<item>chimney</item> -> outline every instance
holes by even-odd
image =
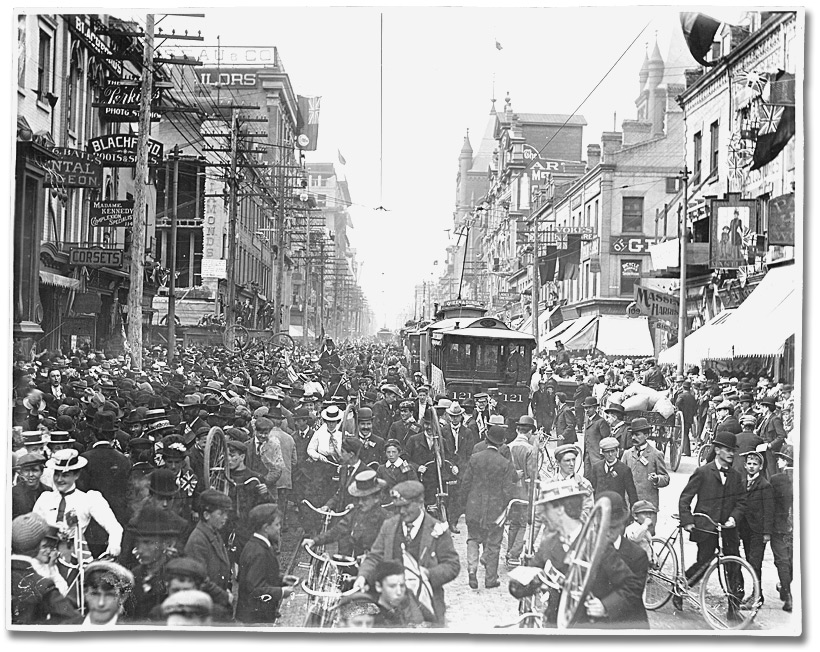
[[[623,146],[626,146],[642,142],[652,137],[653,125],[651,121],[635,120],[622,120],[623,142]]]
[[[589,170],[593,169],[599,165],[601,160],[601,146],[598,144],[589,144],[587,148],[587,169]]]
[[[603,158],[602,163],[611,163],[612,154],[622,149],[623,139],[623,132],[602,132],[601,139]]]

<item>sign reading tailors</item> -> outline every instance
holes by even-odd
[[[138,134],[112,134],[91,139],[87,142],[87,150],[98,157],[106,167],[135,167],[136,163],[138,138]],[[148,139],[148,161],[149,165],[157,166],[163,163],[163,143]]]
[[[122,267],[123,261],[124,250],[118,249],[106,249],[94,247],[86,248],[73,248],[70,250],[69,265],[76,266],[84,266],[94,268],[106,267],[118,269]]]
[[[674,295],[664,293],[657,290],[644,287],[637,282],[634,287],[635,291],[635,304],[642,315],[659,318],[672,323],[677,323],[679,316],[679,298]]]
[[[207,258],[202,258],[201,276],[204,278],[210,278],[227,279],[227,262],[225,259]]]
[[[56,158],[47,164],[47,169],[52,173],[45,176],[43,187],[51,187],[58,186],[66,188],[98,188],[102,187],[103,166],[99,157],[75,149],[62,147],[55,147],[52,151]]]
[[[134,200],[92,200],[90,206],[90,225],[93,227],[131,227],[133,224],[133,218]]]

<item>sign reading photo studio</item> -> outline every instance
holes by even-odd
[[[711,222],[709,260],[709,268],[738,268],[749,264],[750,257],[753,261],[756,252],[757,226],[757,201],[752,199],[740,199],[739,193],[728,193],[725,199],[713,199],[711,203]]]

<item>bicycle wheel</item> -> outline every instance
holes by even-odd
[[[270,340],[271,344],[276,347],[291,351],[295,348],[295,341],[288,333],[282,332],[271,335]]]
[[[643,602],[646,609],[651,610],[657,610],[666,604],[672,596],[674,586],[679,570],[678,558],[674,548],[667,539],[653,538],[651,542],[652,551],[646,583],[643,593]]]
[[[702,444],[699,449],[698,456],[698,466],[702,466],[707,463],[707,459],[711,448],[711,444]]]
[[[212,427],[207,436],[204,454],[204,472],[205,488],[227,493],[230,477],[230,471],[228,467],[227,450],[223,430],[218,427]]]
[[[597,572],[603,552],[609,526],[611,506],[608,498],[600,498],[596,503],[589,517],[567,555],[569,563],[558,606],[557,625],[559,629],[569,628],[575,623],[582,609],[591,584]]]
[[[699,598],[702,613],[708,624],[714,629],[719,630],[730,629],[735,630],[744,629],[749,626],[755,617],[759,608],[757,602],[760,597],[760,584],[750,563],[738,556],[725,556],[713,562],[706,572],[702,580]]]

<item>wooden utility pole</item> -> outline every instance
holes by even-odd
[[[225,315],[226,319],[226,331],[231,334],[235,321],[235,272],[236,240],[237,199],[237,169],[238,141],[239,133],[236,112],[232,108],[231,115],[230,146],[229,197],[228,238],[228,247],[226,269],[226,290],[227,294]],[[230,336],[226,340],[226,346],[230,352],[233,352],[234,337]]]
[[[680,260],[679,264],[680,274],[679,314],[678,331],[679,354],[678,367],[677,371],[678,375],[684,375],[685,363],[685,341],[687,320],[686,305],[687,251],[687,241],[688,231],[687,226],[688,204],[688,169],[685,167],[682,173],[684,185],[684,203],[679,225],[680,239]]]
[[[283,315],[284,295],[283,291],[285,236],[284,232],[286,193],[285,163],[283,154],[280,159],[279,178],[279,182],[280,196],[276,222],[277,247],[276,270],[276,293],[274,323],[274,333],[280,333],[283,329]]]
[[[130,286],[128,300],[128,343],[131,351],[132,367],[138,371],[142,370],[143,341],[142,334],[142,309],[144,270],[146,207],[146,189],[148,182],[148,143],[149,135],[153,72],[154,14],[147,14],[146,21],[142,69],[141,92],[139,108],[139,128],[136,157],[134,206],[129,277]]]
[[[532,280],[532,321],[533,335],[535,339],[535,352],[539,353],[539,299],[541,283],[540,280],[539,259],[538,219],[535,219],[533,223],[533,257]]]
[[[171,178],[172,182],[171,207],[171,219],[169,253],[169,263],[170,273],[168,287],[168,311],[167,315],[168,339],[168,348],[167,361],[170,366],[173,362],[175,354],[176,332],[175,325],[176,317],[175,313],[176,305],[175,297],[176,285],[176,259],[177,237],[178,200],[179,160],[179,146],[175,145],[172,152],[173,169]]]

